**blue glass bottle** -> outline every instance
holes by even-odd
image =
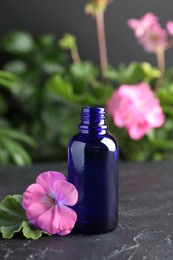
[[[79,193],[79,198],[77,203],[73,208],[76,212],[78,217],[75,227],[79,232],[86,233],[101,233],[109,231],[113,229],[117,226],[118,216],[118,154],[119,156],[118,148],[118,144],[115,138],[107,132],[107,126],[105,122],[106,112],[104,108],[100,107],[83,107],[81,114],[81,122],[79,126],[80,132],[70,140],[68,148],[68,179],[77,189]]]

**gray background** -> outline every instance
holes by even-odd
[[[97,65],[99,60],[98,54],[96,32],[95,22],[93,18],[84,14],[84,7],[88,0],[0,0],[0,36],[9,31],[16,29],[20,29],[28,31],[36,35],[47,33],[55,33],[58,40],[63,34],[68,32],[74,34],[77,38],[81,59],[93,60]],[[131,30],[127,26],[127,20],[130,18],[139,18],[147,12],[151,11],[152,12],[159,17],[162,26],[165,26],[166,21],[173,19],[173,0],[114,0],[109,6],[106,11],[105,19],[106,27],[107,42],[109,61],[111,64],[116,65],[121,62],[125,62],[128,63],[133,60],[143,61],[144,60],[149,61],[155,64],[155,56],[144,52],[142,47],[138,46]],[[173,49],[167,53],[167,65],[173,63]]]

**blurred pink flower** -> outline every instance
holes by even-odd
[[[168,21],[166,25],[167,29],[169,33],[169,34],[173,36],[173,21]]]
[[[119,127],[125,127],[128,133],[131,138],[136,140],[141,138],[152,128],[160,127],[164,122],[165,117],[159,104],[159,100],[155,97],[153,92],[148,84],[144,82],[134,85],[123,85],[116,89],[107,104],[107,109],[109,113],[113,116],[114,123]]]
[[[136,37],[140,37],[144,35],[147,30],[151,28],[150,27],[154,24],[157,24],[158,23],[158,19],[155,15],[151,13],[148,13],[144,15],[140,20],[136,19],[129,19],[128,21],[128,25],[132,30],[133,28]]]
[[[128,21],[128,25],[134,32],[139,44],[143,46],[144,49],[148,52],[155,52],[159,49],[163,49],[164,50],[167,48],[168,44],[168,35],[166,29],[162,28],[159,23],[158,19],[155,15],[151,13],[147,13],[140,19],[139,20],[135,19],[129,19]]]
[[[65,176],[58,172],[53,171],[49,171],[40,174],[37,178],[35,183],[29,186],[24,193],[22,203],[23,207],[26,211],[26,215],[31,223],[39,227],[43,230],[51,234],[66,235],[70,233],[77,219],[77,216],[74,210],[69,207],[75,205],[78,199],[78,193],[75,187],[71,183],[67,182]]]

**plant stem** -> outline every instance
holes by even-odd
[[[98,45],[99,49],[100,63],[101,74],[104,79],[104,71],[107,69],[108,65],[107,53],[106,42],[105,34],[104,17],[104,11],[98,11],[96,15],[96,23],[97,29]]]
[[[157,63],[158,68],[161,74],[159,78],[157,79],[156,86],[156,90],[159,90],[161,86],[162,80],[164,75],[165,69],[165,50],[163,49],[157,49],[156,53]]]
[[[81,61],[78,50],[77,46],[75,44],[75,47],[74,45],[72,49],[71,47],[71,53],[72,59],[74,63],[80,63]]]

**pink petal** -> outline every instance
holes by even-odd
[[[151,128],[160,127],[164,123],[165,117],[164,115],[158,99],[155,97],[154,93],[148,83],[143,82],[135,85],[122,85],[115,91],[110,99],[107,104],[108,110],[111,114],[113,116],[114,124],[120,127],[125,127],[127,130],[131,138],[136,140],[142,138]]]
[[[26,211],[26,214],[29,220],[32,224],[38,225],[38,220],[39,216],[43,214],[44,212],[48,211],[51,207],[51,205],[44,203],[37,202],[37,203],[35,202],[30,205]]]
[[[113,120],[115,125],[119,127],[124,127],[125,125],[125,121],[123,116],[121,112],[117,111],[119,112],[116,112],[113,116]]]
[[[168,21],[166,25],[166,27],[170,35],[173,35],[173,21]]]
[[[154,13],[148,12],[150,13],[146,13],[140,20],[145,26],[146,27],[148,28],[149,27],[154,24],[158,23],[158,17],[153,14]]]
[[[74,186],[70,183],[66,181],[55,181],[53,185],[53,190],[56,201],[59,203],[67,205],[72,206],[76,204],[78,199],[78,192]]]
[[[31,204],[39,201],[46,196],[47,196],[45,191],[43,187],[41,185],[37,184],[33,184],[29,186],[26,190],[23,195],[22,205],[25,210],[29,209],[28,208]]]
[[[70,233],[70,232],[74,226],[75,223],[77,219],[77,215],[76,214],[73,210],[66,206],[60,205],[62,206],[56,205],[45,212],[39,216],[38,221],[38,226],[42,229],[51,234],[60,234],[64,235]]]
[[[128,22],[129,27],[134,30],[134,32],[139,44],[143,46],[144,49],[148,52],[156,52],[158,48],[162,48],[164,51],[168,46],[167,31],[161,27],[160,23],[158,22],[158,18],[152,13],[148,13],[139,19],[140,20],[134,19],[129,19]],[[172,24],[168,24],[167,28],[171,35],[172,28]]]
[[[70,230],[66,230],[60,231],[57,233],[61,236],[64,236],[69,234],[71,232],[71,228]]]
[[[54,216],[54,212],[55,206],[52,207],[48,209],[48,210],[44,212],[38,217],[37,224],[41,229],[51,234],[56,234],[57,232],[56,228],[54,228],[53,223]]]
[[[67,206],[61,205],[57,205],[55,208],[56,213],[54,217],[53,224],[54,227],[58,227],[56,228],[59,229],[58,235],[61,231],[66,232],[64,231],[72,230],[72,229],[74,226],[77,219],[77,215],[76,215],[75,211]]]
[[[65,181],[66,179],[64,175],[62,173],[54,171],[46,171],[48,172],[44,172],[39,175],[36,180],[36,183],[40,184],[43,188],[47,191],[53,190],[53,184],[54,182],[59,180],[60,181]]]
[[[150,129],[150,128],[146,121],[145,120],[142,122],[140,122],[133,124],[127,129],[130,137],[134,140],[138,140],[142,138]]]
[[[159,105],[159,104],[155,105],[154,107],[154,104],[151,110],[150,108],[150,111],[146,114],[146,118],[150,127],[153,128],[162,126],[165,120],[165,117],[160,106]]]
[[[136,30],[134,29],[138,28],[139,24],[139,20],[135,19],[129,19],[127,23],[130,28]]]

